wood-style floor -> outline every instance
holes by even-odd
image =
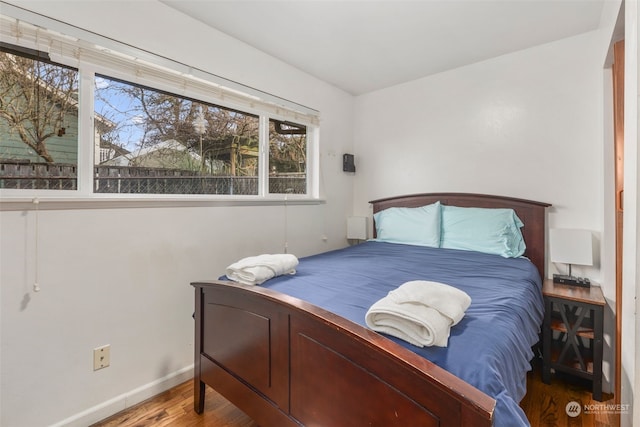
[[[188,381],[157,396],[93,425],[92,427],[160,427],[164,426],[179,427],[259,427],[251,419],[210,388],[206,392],[205,412],[200,416],[193,411],[193,381]],[[532,427],[601,427],[606,426],[619,427],[619,420],[617,416],[595,406],[589,413],[582,413],[576,417],[569,417],[565,409],[568,403],[574,401],[579,403],[582,408],[586,405],[613,403],[611,394],[603,397],[610,400],[602,402],[593,401],[587,384],[575,383],[567,378],[553,377],[551,384],[547,385],[541,382],[539,366],[534,366],[534,370],[529,373],[527,394],[521,403]]]
[[[614,404],[613,394],[603,394],[603,401],[599,402],[592,399],[590,390],[591,382],[557,373],[552,376],[551,384],[544,384],[541,379],[541,363],[534,363],[533,370],[528,373],[527,384],[527,393],[525,397],[520,403],[530,422],[532,427],[603,427],[607,426],[616,427],[620,426],[619,414],[606,410],[606,404]],[[579,415],[571,418],[567,413],[567,405],[571,402],[578,402],[581,408],[587,407],[588,411],[581,411]]]

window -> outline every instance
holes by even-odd
[[[0,68],[0,193],[4,196],[38,195],[40,190],[64,190],[64,197],[106,195],[112,197],[137,195],[223,195],[264,197],[290,194],[318,198],[318,112],[307,107],[165,58],[53,21],[54,31],[0,14]]]
[[[59,189],[72,190],[77,188],[78,136],[78,74],[77,70],[52,63],[43,55],[18,54],[0,50],[0,188],[27,189]]]
[[[185,98],[172,94],[102,76],[95,76],[95,112],[102,126],[95,126],[99,136],[99,145],[96,149],[94,191],[99,193],[207,194],[258,195],[259,123],[258,116]]]
[[[307,137],[306,126],[270,119],[269,124],[269,192],[274,194],[281,193],[306,194]]]

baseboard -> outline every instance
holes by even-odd
[[[52,427],[85,427],[108,417],[167,390],[192,378],[194,365],[190,365],[172,373],[164,377],[135,389],[74,415],[51,426]]]

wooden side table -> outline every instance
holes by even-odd
[[[543,362],[542,379],[544,383],[550,383],[551,369],[592,380],[592,393],[594,400],[602,401],[603,322],[605,301],[601,288],[593,286],[586,288],[554,283],[552,279],[546,279],[543,284],[543,293],[545,304],[545,314],[543,326]]]

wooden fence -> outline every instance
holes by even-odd
[[[117,166],[94,166],[94,193],[147,194],[215,194],[258,195],[258,177],[202,175],[194,171],[156,168]],[[77,190],[77,166],[69,164],[30,163],[10,161],[0,161],[0,189],[44,189]],[[306,194],[306,174],[280,174],[269,176],[269,192],[276,194],[287,193]]]

